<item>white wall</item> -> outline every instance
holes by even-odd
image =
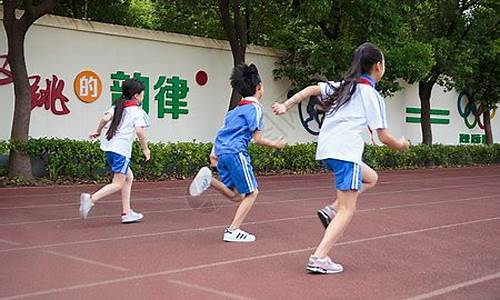
[[[45,89],[45,80],[55,74],[65,82],[63,93],[69,100],[67,105],[71,113],[64,115],[56,115],[42,107],[32,109],[30,135],[34,137],[47,136],[51,137],[85,139],[88,133],[95,128],[100,114],[110,106],[111,73],[122,71],[130,74],[138,72],[149,77],[149,103],[152,126],[147,133],[152,141],[212,141],[223,120],[231,91],[228,79],[232,64],[231,53],[227,42],[181,35],[71,19],[47,15],[33,26],[26,37],[26,57],[29,74],[38,74],[43,78],[39,88]],[[272,72],[280,53],[272,49],[250,46],[247,52],[247,61],[258,65],[265,88],[263,103],[265,116],[265,135],[272,137],[284,136],[292,143],[314,141],[315,137],[304,130],[296,110],[284,117],[273,116],[270,107],[275,100],[284,100],[291,84],[285,80],[274,80]],[[157,118],[157,102],[154,98],[157,92],[153,86],[161,75],[168,77],[177,76],[187,80],[189,91],[186,98],[189,113],[173,120],[168,113],[163,119]],[[407,86],[405,90],[386,100],[389,125],[396,136],[404,135],[414,143],[421,141],[420,124],[405,123],[405,110],[407,106],[419,106],[417,86]],[[433,125],[434,142],[456,145],[459,133],[481,133],[478,127],[470,131],[456,111],[457,96],[455,92],[445,93],[439,86],[432,93],[432,108],[450,109],[450,125]],[[76,75],[83,70],[91,70],[98,74],[102,81],[102,95],[94,103],[85,103],[79,100],[75,94],[73,84]],[[0,86],[0,139],[9,139],[13,112],[13,84]],[[209,78],[206,85],[200,87],[195,80],[195,74],[200,69],[207,72]],[[7,54],[7,44],[3,27],[0,31],[0,54]],[[494,139],[500,141],[500,116],[493,119]],[[0,73],[0,79],[6,77]]]

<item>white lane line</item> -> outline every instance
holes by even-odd
[[[96,239],[75,241],[73,242],[65,242],[41,245],[21,247],[8,249],[4,249],[0,250],[0,253],[47,248],[92,243],[111,241],[130,239],[149,237],[160,236],[172,234],[219,229],[227,227],[227,223],[223,225],[215,225],[206,227],[190,228],[175,230],[152,233],[148,233],[138,234]],[[396,209],[431,205],[449,203],[470,201],[474,201],[498,197],[500,195],[492,195],[488,196],[461,199],[449,200],[434,202],[424,202],[394,206],[365,209],[356,211],[356,213],[361,213],[370,212],[387,209]],[[302,216],[284,218],[263,220],[259,221],[245,222],[241,225],[255,225],[272,223],[277,222],[293,221],[303,219],[317,218],[315,215],[308,215]]]
[[[130,281],[179,273],[196,270],[205,269],[209,268],[262,259],[311,251],[315,249],[315,247],[309,247],[300,249],[278,252],[255,256],[246,257],[237,259],[216,262],[175,269],[137,275],[83,284],[75,285],[52,289],[44,290],[0,298],[0,300],[9,300],[26,298],[36,296],[40,296],[80,289]],[[439,230],[486,222],[500,220],[500,216],[492,218],[481,219],[432,227],[423,228],[417,230],[405,231],[397,233],[381,235],[372,237],[343,242],[336,244],[336,246],[342,246],[363,243],[368,241],[381,240],[389,238]]]
[[[185,282],[177,280],[168,280],[168,282],[186,287],[218,295],[227,298],[231,299],[244,300],[250,300],[254,298],[251,298],[245,297],[238,295],[222,291],[207,287],[201,286],[196,284],[192,284]]]
[[[489,185],[497,185],[497,182],[489,182],[485,183],[479,183],[467,185],[455,185],[445,186],[430,188],[423,188],[410,190],[383,191],[385,192],[369,192],[363,195],[363,197],[379,195],[386,194],[405,193],[414,192],[420,192],[438,190],[449,188],[463,188],[471,186],[475,187]],[[52,219],[36,221],[12,222],[4,223],[0,223],[0,227],[5,226],[12,226],[25,225],[36,224],[71,221],[80,220],[80,218],[63,218],[59,219]],[[303,201],[322,199],[327,199],[328,195],[324,197],[305,198],[289,200],[269,201],[264,201],[258,202],[258,201],[253,205],[265,205],[290,202]],[[140,212],[144,213],[167,213],[174,212],[187,211],[194,210],[191,208],[181,208],[177,209],[159,210],[147,211],[147,210]],[[92,216],[88,218],[91,219],[115,218],[118,216],[114,215],[106,215]],[[223,205],[217,206],[221,208],[229,207],[233,207],[237,204],[232,204],[228,205]],[[284,190],[285,191],[292,191],[292,189]],[[181,196],[185,198],[189,196]],[[217,196],[219,194],[213,194]]]
[[[477,284],[488,281],[500,278],[500,272],[493,274],[482,277],[475,279],[463,282],[443,288],[432,291],[428,293],[422,294],[406,299],[407,300],[423,300],[427,299],[452,292],[456,290]]]
[[[69,259],[94,265],[108,268],[119,271],[126,272],[130,270],[125,268],[104,263],[75,256],[55,251],[51,250],[44,250],[43,252],[53,255]]]
[[[447,176],[439,178],[429,178],[405,180],[397,180],[381,181],[376,184],[379,185],[418,182],[426,182],[430,181],[433,183],[444,181],[462,179],[474,179],[481,178],[488,179],[500,177],[500,175],[482,176]],[[69,192],[51,193],[39,193],[32,195],[27,194],[15,195],[0,195],[0,199],[18,198],[27,197],[31,198],[55,196],[68,196],[72,195],[77,196],[82,192]],[[133,189],[132,192],[174,190],[187,190],[188,186],[186,182],[186,186],[180,187],[166,187],[144,188]],[[304,183],[304,180],[296,179],[298,180],[292,180],[276,182],[269,181],[264,183],[274,186],[279,185],[288,185],[291,183]],[[319,180],[315,180],[315,182],[325,182],[317,187],[324,187],[325,184],[332,182],[331,175],[325,175],[313,175],[310,177],[316,176],[322,178]],[[261,192],[271,192],[282,191],[282,189],[272,190],[274,189],[266,189]],[[7,188],[1,188],[4,190]]]
[[[0,239],[0,242],[15,246],[18,246],[23,244],[19,243],[3,239]]]

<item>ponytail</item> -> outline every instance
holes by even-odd
[[[115,134],[120,123],[122,119],[124,109],[124,105],[125,101],[122,96],[115,101],[114,113],[112,121],[106,135],[107,140],[111,140]]]
[[[329,88],[334,91],[325,101],[318,105],[317,110],[324,113],[334,113],[342,106],[349,102],[357,87],[357,83],[363,73],[364,74],[370,72],[374,64],[383,61],[383,55],[380,49],[373,44],[366,42],[359,46],[354,52],[350,68],[343,77],[340,86],[336,88],[328,82]]]
[[[122,93],[121,97],[116,100],[114,104],[114,113],[112,121],[110,126],[105,137],[110,141],[116,133],[122,119],[123,114],[125,105],[125,100],[130,100],[136,95],[141,93],[145,88],[144,84],[136,79],[128,79],[123,82],[122,87]]]

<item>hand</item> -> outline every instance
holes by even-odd
[[[409,149],[409,144],[408,139],[407,141],[405,137],[403,137],[398,141],[400,142],[400,146],[399,150],[402,152],[403,152]]]
[[[145,160],[148,161],[150,160],[150,150],[148,149],[143,149],[143,153],[145,157]]]
[[[282,115],[286,113],[288,109],[287,109],[286,105],[282,103],[277,103],[277,102],[272,105],[273,114],[274,113],[276,115]]]
[[[273,142],[273,147],[279,149],[283,149],[286,145],[287,144],[286,140],[282,137],[279,138],[279,139]]]
[[[95,132],[91,132],[89,135],[89,138],[92,139],[96,139],[100,136],[100,132],[98,131],[93,131]]]

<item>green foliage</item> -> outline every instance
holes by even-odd
[[[478,21],[471,29],[471,33],[467,40],[470,49],[471,55],[468,68],[456,69],[453,76],[455,88],[461,91],[465,90],[471,95],[473,99],[481,103],[489,110],[493,109],[500,101],[500,75],[497,70],[500,63],[500,39],[498,33],[498,21],[500,18],[500,10],[486,6],[482,6],[476,9],[475,14]]]
[[[4,155],[8,154],[9,148],[9,143],[6,141],[0,140],[0,155]]]
[[[349,67],[352,54],[355,48],[363,42],[368,41],[375,43],[381,48],[385,55],[387,70],[385,77],[380,83],[380,87],[384,94],[389,95],[401,88],[396,80],[403,78],[411,82],[419,81],[430,69],[434,63],[432,50],[428,44],[416,42],[410,35],[414,29],[408,23],[403,12],[411,8],[403,1],[327,1],[306,0],[296,1],[287,7],[288,11],[285,18],[288,22],[283,26],[276,28],[273,37],[273,46],[287,50],[288,54],[279,61],[279,69],[274,72],[277,77],[288,77],[296,87],[303,87],[310,84],[310,80],[319,75],[330,80],[340,80],[342,76]]]
[[[28,153],[32,159],[43,163],[46,171],[46,178],[51,181],[69,181],[74,182],[107,180],[111,178],[104,154],[100,149],[98,142],[80,141],[65,139],[32,139],[25,143],[8,143],[4,141],[0,141],[0,152],[7,153],[10,147]],[[420,145],[412,146],[409,151],[402,153],[395,152],[386,147],[366,145],[364,155],[364,161],[375,169],[398,168],[417,168],[431,166],[441,166],[445,167],[500,163],[500,144],[492,145],[461,145],[457,146],[443,145]],[[151,161],[145,162],[139,144],[134,144],[131,164],[135,177],[143,180],[182,179],[192,177],[200,167],[209,165],[208,156],[212,147],[211,143],[186,143],[150,143]],[[321,163],[315,160],[316,143],[290,145],[280,151],[251,144],[249,151],[254,169],[257,174],[280,174],[284,173],[299,174],[320,172],[324,171]],[[9,182],[22,184],[19,178]]]

